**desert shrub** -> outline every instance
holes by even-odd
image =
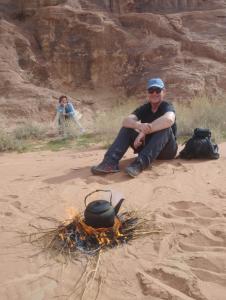
[[[16,139],[24,140],[29,139],[42,139],[45,135],[47,131],[47,130],[46,126],[36,122],[30,121],[28,121],[22,125],[19,126],[14,129],[13,134],[15,135]]]
[[[7,133],[1,129],[0,130],[0,152],[7,151],[19,151],[19,152],[24,150],[26,146],[23,142],[15,138],[16,137],[12,135],[8,133]]]
[[[134,99],[130,101],[123,104],[119,104],[111,109],[111,111],[105,112],[98,112],[97,115],[94,126],[94,130],[97,135],[98,135],[99,139],[99,141],[104,143],[106,146],[112,142],[115,137],[116,134],[121,127],[123,118],[128,115],[139,105]]]
[[[176,109],[179,141],[192,135],[194,129],[197,127],[209,128],[212,133],[213,140],[219,143],[226,139],[226,123],[225,119],[226,113],[226,97],[222,97],[221,99],[212,99],[206,96],[194,97],[190,102],[179,103],[173,102]],[[98,114],[94,125],[94,130],[98,135],[101,141],[107,146],[112,142],[122,124],[123,118],[131,113],[136,107],[141,105],[133,100],[121,105],[117,105],[109,112]]]
[[[63,134],[64,138],[68,139],[72,139],[78,137],[80,133],[80,131],[77,126],[74,122],[74,121],[69,119],[69,120],[66,121],[65,124],[63,131]]]
[[[225,119],[226,111],[226,98],[216,99],[212,99],[206,96],[201,96],[193,99],[189,103],[175,103],[177,113],[178,137],[189,136],[193,133],[193,130],[197,127],[209,128],[211,130],[213,139],[217,142],[225,141],[226,135],[226,123]]]
[[[66,124],[61,135],[59,137],[59,132],[57,128],[51,127],[51,124],[44,123],[40,124],[33,121],[29,121],[17,127],[12,131],[8,132],[0,128],[0,151],[23,151],[25,148],[25,141],[31,139],[32,141],[46,139],[46,138],[58,136],[56,146],[53,142],[53,148],[72,147],[71,143],[74,143],[76,147],[87,147],[90,145],[100,143],[105,147],[112,143],[118,131],[121,127],[123,118],[131,113],[134,109],[140,105],[135,99],[126,101],[118,101],[118,104],[109,111],[103,112],[96,112],[96,118],[93,125],[93,131],[88,135],[80,135],[79,130],[75,124],[70,122]],[[221,99],[212,99],[205,96],[201,96],[193,99],[189,102],[179,103],[174,102],[174,106],[176,107],[179,143],[184,140],[193,133],[193,130],[197,127],[209,128],[212,133],[213,140],[218,143],[223,142],[226,138],[226,123],[225,119],[226,111],[226,97],[222,97]]]

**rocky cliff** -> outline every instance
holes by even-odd
[[[166,82],[171,99],[187,99],[201,92],[216,94],[226,92],[226,0],[87,0],[0,0],[0,88],[1,92],[0,105],[1,112],[6,114],[10,117],[23,116],[30,116],[38,118],[46,118],[46,114],[52,107],[60,93],[82,97],[82,104],[90,103],[89,99],[95,100],[97,106],[102,94],[111,94],[112,100],[120,95],[129,96],[133,95],[144,96],[146,79],[153,76],[161,76]]]

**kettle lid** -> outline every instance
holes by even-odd
[[[86,210],[86,211],[97,214],[100,214],[112,209],[114,208],[112,206],[108,201],[104,200],[98,200],[91,202],[87,205]]]

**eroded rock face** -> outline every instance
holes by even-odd
[[[17,4],[17,8],[18,12],[26,16],[33,15],[35,14],[37,10],[43,7],[54,6],[65,3],[68,1],[66,0],[18,0]]]
[[[151,1],[139,0],[97,0],[93,1],[79,0],[20,0],[16,2],[12,0],[2,0],[0,6],[1,10],[0,29],[0,82],[1,96],[0,103],[1,111],[14,116],[18,114],[45,118],[49,110],[53,110],[53,103],[52,96],[57,97],[60,93],[74,95],[86,91],[87,98],[90,94],[95,95],[95,91],[107,90],[112,91],[112,98],[118,94],[130,96],[135,95],[140,97],[145,95],[145,84],[147,79],[154,76],[160,76],[166,81],[171,99],[189,98],[201,92],[218,93],[225,92],[226,88],[226,1],[192,0],[155,0]]]
[[[217,9],[225,7],[225,1],[221,0],[220,1],[216,0],[159,0],[129,0],[123,1],[117,0],[119,1],[109,1],[113,3],[113,7],[119,7],[120,12],[137,12],[141,13],[148,12],[163,12],[163,13],[188,11],[203,10],[213,9]]]

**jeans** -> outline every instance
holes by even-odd
[[[115,140],[108,150],[105,155],[104,160],[114,164],[118,164],[120,160],[126,152],[130,146],[133,148],[135,153],[138,153],[138,157],[142,164],[144,168],[148,167],[155,159],[163,159],[165,160],[174,158],[177,152],[178,147],[176,141],[176,140],[171,128],[164,129],[150,134],[145,137],[144,145],[135,150],[133,144],[138,134],[134,129],[122,127],[119,132]]]

